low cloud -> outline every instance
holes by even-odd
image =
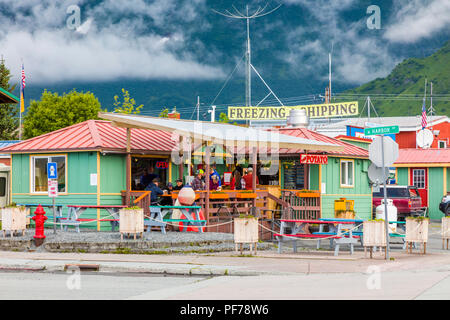
[[[64,1],[56,3],[48,0],[38,2],[30,0],[19,1],[9,0],[0,0],[0,6],[8,6],[13,12],[0,13],[0,18],[3,22],[3,29],[0,33],[0,45],[1,51],[13,73],[17,76],[22,62],[24,63],[28,81],[39,83],[50,83],[62,81],[99,81],[116,80],[120,78],[145,79],[214,79],[224,77],[222,69],[199,62],[194,55],[184,50],[185,44],[190,40],[188,31],[172,28],[168,34],[161,34],[145,28],[147,25],[160,26],[168,22],[163,20],[173,12],[179,14],[173,1],[160,0],[154,1],[150,4],[140,0],[126,1],[107,0],[92,8],[82,7],[86,1]],[[80,26],[71,30],[67,27],[66,20],[72,14],[65,11],[72,4],[80,5],[81,11]],[[191,10],[185,16],[185,20],[191,20],[195,12]],[[203,6],[203,0],[196,0],[192,5]]]
[[[395,43],[413,43],[419,40],[431,37],[441,30],[448,29],[450,26],[450,1],[446,0],[436,0],[432,1],[417,0],[413,1],[403,2],[404,3],[401,9],[391,18],[391,22],[388,26],[384,34],[384,38]]]

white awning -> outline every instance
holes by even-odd
[[[227,124],[198,121],[174,119],[112,113],[98,113],[100,118],[112,121],[112,125],[120,127],[146,129],[153,129],[173,132],[181,136],[194,138],[194,140],[209,141],[215,144],[229,145],[243,145],[259,147],[282,148],[291,148],[295,147],[300,149],[329,152],[338,152],[343,151],[344,147],[339,145],[333,144],[281,134],[276,132]]]

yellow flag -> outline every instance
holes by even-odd
[[[20,113],[22,113],[25,111],[24,104],[24,100],[23,93],[21,90],[20,95]]]

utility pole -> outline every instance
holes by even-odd
[[[212,108],[212,110],[208,110],[208,113],[211,113],[211,122],[215,122],[215,112],[216,106],[215,105],[211,106]]]
[[[199,121],[199,113],[200,103],[200,99],[198,95],[197,99],[198,97],[197,102],[197,121]]]

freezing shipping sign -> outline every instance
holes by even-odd
[[[272,107],[238,107],[232,106],[228,107],[228,118],[231,120],[282,120],[287,119],[291,109],[305,109],[310,119],[311,118],[323,118],[349,116],[358,115],[358,101],[352,102],[343,102],[327,104],[308,105],[296,106]]]

